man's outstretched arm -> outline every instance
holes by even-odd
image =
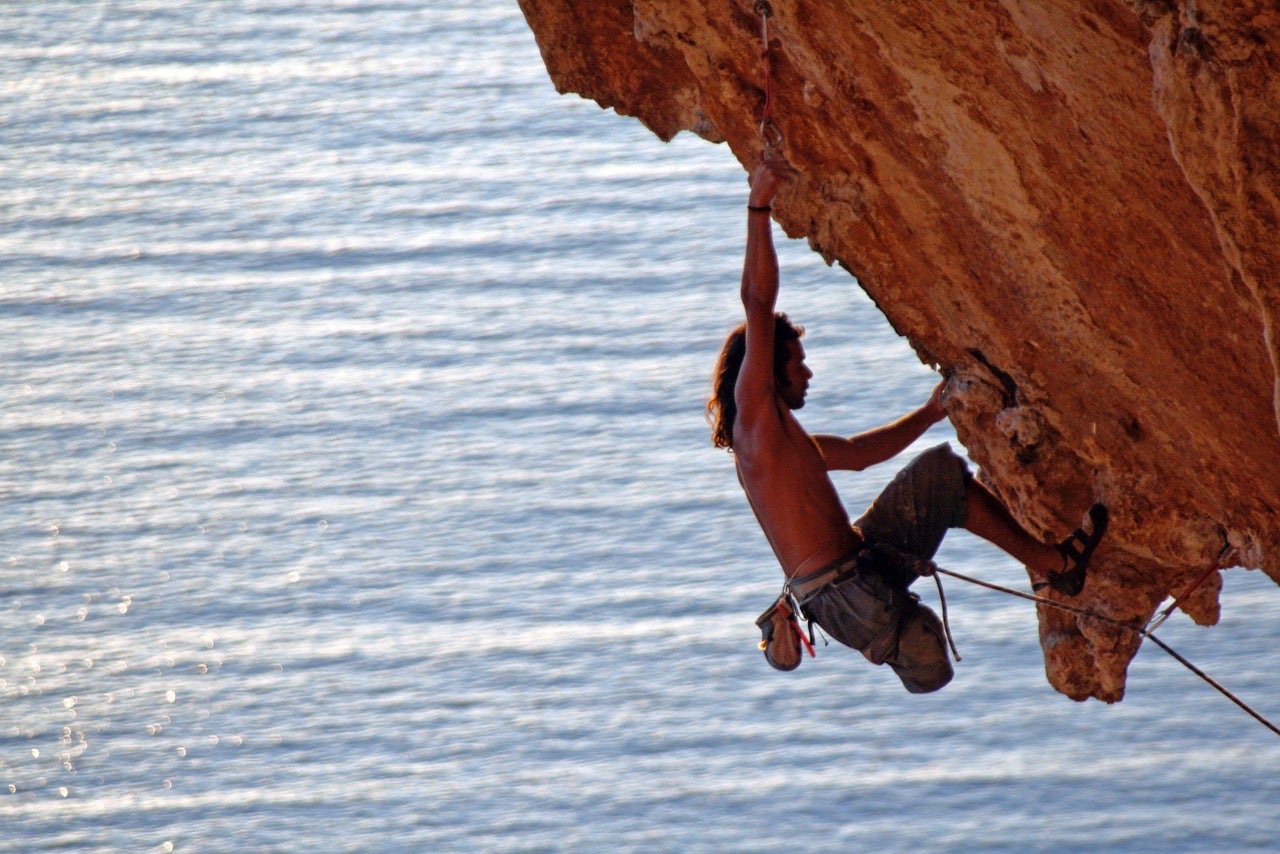
[[[945,385],[944,381],[936,386],[927,402],[918,409],[888,424],[846,438],[830,435],[818,435],[814,437],[825,459],[828,470],[860,470],[890,459],[905,449],[933,425],[947,416],[941,401]]]
[[[779,289],[779,271],[777,258],[772,239],[772,224],[769,210],[778,186],[778,176],[769,163],[761,163],[753,173],[748,203],[748,228],[741,289],[741,297],[746,315],[746,353],[735,391],[740,415],[749,419],[753,408],[773,401],[775,328],[774,312]]]

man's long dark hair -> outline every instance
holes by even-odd
[[[713,376],[713,391],[706,407],[707,418],[712,428],[712,442],[718,448],[733,449],[733,426],[737,413],[734,391],[746,351],[745,331],[747,326],[744,322],[731,331],[724,343]],[[794,325],[784,313],[778,312],[775,316],[775,333],[774,364],[775,381],[781,381],[788,356],[786,344],[804,335],[804,328]]]

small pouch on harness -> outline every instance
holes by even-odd
[[[798,667],[802,658],[802,645],[808,649],[810,656],[814,655],[812,641],[806,637],[801,627],[794,606],[785,592],[755,621],[763,636],[759,645],[768,664],[781,671],[791,671]]]

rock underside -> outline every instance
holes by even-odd
[[[955,372],[958,391],[947,405],[960,439],[990,485],[1031,531],[1054,540],[1076,526],[1089,503],[1105,502],[1113,520],[1084,592],[1071,604],[1138,626],[1213,565],[1258,569],[1280,581],[1280,431],[1277,419],[1277,367],[1280,363],[1280,7],[1271,0],[988,0],[941,4],[916,0],[773,0],[767,25],[776,124],[796,179],[779,193],[774,216],[784,229],[851,273],[924,362]],[[556,86],[638,119],[662,140],[685,130],[727,145],[747,168],[760,159],[763,100],[761,18],[754,0],[519,0]],[[1040,604],[1040,637],[1050,684],[1072,699],[1120,700],[1138,634]],[[1221,576],[1215,571],[1179,606],[1199,624],[1217,622]]]

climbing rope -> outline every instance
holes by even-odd
[[[769,43],[768,30],[768,21],[773,13],[770,4],[765,0],[757,0],[754,8],[756,13],[760,18],[762,75],[764,84],[765,100],[759,127],[765,159],[769,159],[781,149],[783,138],[781,131],[773,120],[772,54]]]
[[[1145,631],[1150,632],[1161,626],[1168,618],[1171,613],[1215,571],[1221,569],[1222,560],[1230,548],[1230,543],[1224,543],[1222,548],[1206,570],[1181,594],[1163,611],[1157,616],[1152,618],[1145,627]]]
[[[1198,676],[1275,734],[1280,735],[1280,729],[1229,690],[1154,635],[1153,629],[1130,624],[1071,605],[988,582],[935,566],[936,572],[983,587],[1089,618],[1130,631],[1150,640],[1189,670]],[[1185,598],[1200,582],[1199,580],[1179,598]],[[1219,561],[1226,549],[1217,556]],[[1207,571],[1200,580],[1207,576]]]

